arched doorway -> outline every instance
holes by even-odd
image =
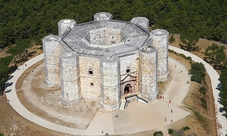
[[[132,88],[131,84],[127,84],[124,89],[124,95],[132,92]]]

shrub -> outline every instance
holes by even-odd
[[[172,134],[173,133],[173,129],[168,129],[168,134]]]
[[[202,107],[206,109],[207,109],[207,102],[205,98],[200,98],[200,100],[202,103]]]
[[[154,133],[153,136],[163,136],[163,133],[160,131],[158,131]]]
[[[199,92],[204,95],[206,94],[206,89],[203,85],[201,88],[200,86]]]
[[[182,128],[185,130],[183,131],[189,130],[191,129],[187,126],[186,126]]]

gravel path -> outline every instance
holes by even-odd
[[[219,94],[220,91],[217,88],[220,83],[218,79],[219,79],[219,75],[213,67],[197,56],[191,53],[175,47],[171,46],[169,46],[170,51],[171,50],[174,50],[175,52],[184,54],[185,56],[189,56],[191,57],[193,61],[197,62],[201,62],[205,67],[207,72],[210,77],[212,85],[213,94],[214,98],[215,108],[216,113],[217,123],[218,136],[226,136],[227,134],[227,120],[225,116],[224,115],[226,114],[225,111],[221,110],[219,110],[223,108],[223,107],[219,102],[220,99]]]

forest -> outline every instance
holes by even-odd
[[[78,23],[80,23],[93,20],[93,15],[97,12],[105,11],[110,13],[113,15],[113,19],[130,20],[134,17],[141,16],[147,17],[150,21],[150,25],[154,28],[160,28],[168,30],[171,33],[175,33],[179,34],[186,39],[194,41],[200,37],[222,42],[227,44],[227,0],[63,0],[0,0],[0,49],[13,44],[17,44],[18,40],[25,39],[30,39],[36,44],[40,44],[43,37],[49,34],[57,34],[57,24],[59,20],[67,18],[74,19]]]
[[[12,69],[7,68],[10,61],[14,59],[19,54],[26,52],[29,47],[36,44],[41,44],[41,39],[45,36],[51,34],[57,35],[57,24],[61,19],[65,19],[67,18],[76,20],[77,23],[82,23],[88,21],[92,21],[95,13],[103,11],[111,13],[113,15],[113,19],[130,21],[133,17],[142,16],[146,17],[150,20],[149,24],[152,29],[159,28],[165,29],[173,34],[180,34],[182,42],[187,45],[185,49],[189,51],[194,50],[194,46],[200,37],[201,38],[218,41],[227,44],[227,0],[63,0],[0,0],[0,49],[4,49],[6,47],[10,47],[8,53],[12,55],[5,58],[1,58],[0,77],[1,90],[3,90],[5,81],[7,80],[8,74]],[[210,51],[206,51],[207,55],[209,55]]]

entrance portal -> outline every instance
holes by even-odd
[[[132,92],[132,86],[129,84],[127,84],[124,89],[124,95]]]
[[[125,95],[127,95],[135,92],[136,88],[135,90],[136,82],[136,76],[134,76],[129,74],[125,76],[121,81],[121,97]]]

